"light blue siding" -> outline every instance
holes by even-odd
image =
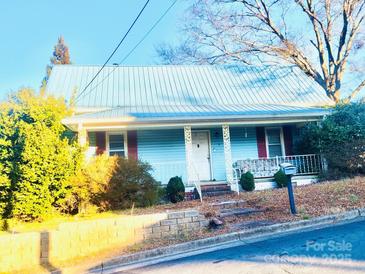
[[[231,148],[232,158],[233,162],[241,159],[254,158],[258,158],[257,142],[256,135],[256,127],[230,127]],[[223,143],[222,128],[211,129],[211,147],[212,159],[213,179],[220,180],[225,180],[226,178],[225,166],[224,151]]]
[[[185,151],[184,133],[183,129],[173,129],[169,130],[143,130],[137,131],[138,160],[146,161],[153,166],[153,176],[163,184],[167,184],[169,179],[174,176],[182,176],[184,182],[186,182],[186,174]]]
[[[185,183],[186,180],[185,145],[183,128],[170,130],[147,130],[137,131],[138,151],[138,158],[151,164],[154,169],[153,176],[163,184],[167,184],[168,180],[174,176],[182,176]],[[241,159],[254,158],[258,157],[255,127],[231,127],[230,130],[231,139],[232,159],[234,161]],[[225,180],[226,178],[222,128],[220,127],[210,129],[212,172],[212,179],[219,180]]]
[[[210,130],[211,132],[210,137],[211,135],[211,163],[212,169],[213,179],[218,180],[225,180],[226,176],[225,167],[224,153],[223,140],[222,129],[220,126],[219,128],[215,128]]]
[[[245,128],[241,127],[231,127],[230,130],[231,143],[232,157],[233,162],[239,160],[251,158],[258,158],[258,151],[256,133],[256,127],[249,127]]]

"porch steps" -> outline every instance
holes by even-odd
[[[204,197],[208,197],[225,195],[233,193],[230,186],[226,183],[216,183],[212,184],[207,184],[199,186],[201,187],[202,196]]]

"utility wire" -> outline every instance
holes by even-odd
[[[103,65],[95,75],[92,79],[85,87],[76,98],[75,100],[77,101],[80,97],[91,84],[97,77],[101,72],[110,60],[114,55],[130,32],[136,23],[143,12],[150,1],[151,0],[147,0],[135,19],[134,20],[121,40],[108,58]]]
[[[163,19],[173,7],[177,2],[179,0],[175,0],[165,11],[152,26],[138,42],[122,59],[118,64],[118,66],[122,64],[137,48],[149,35]],[[116,70],[117,66],[115,66],[106,76],[85,94],[85,96],[94,90],[101,84]],[[84,91],[86,89],[85,87]]]

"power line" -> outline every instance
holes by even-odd
[[[134,20],[121,40],[108,58],[103,65],[95,75],[92,79],[85,87],[82,91],[76,98],[75,100],[78,100],[79,98],[91,84],[101,72],[110,60],[114,55],[124,41],[135,24],[138,20],[141,15],[150,1],[151,0],[147,0],[135,19]]]
[[[148,36],[156,27],[163,19],[174,6],[177,2],[179,0],[175,0],[165,11],[145,34],[138,42],[122,59],[118,64],[118,66],[121,65],[137,48]],[[101,84],[114,72],[117,67],[117,66],[116,66],[99,82],[91,89],[84,95],[86,95],[88,94],[94,90]],[[84,91],[86,89],[85,87]]]

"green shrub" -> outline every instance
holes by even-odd
[[[301,154],[319,153],[323,154],[327,161],[329,169],[328,176],[333,176],[336,172],[340,178],[345,174],[354,174],[361,173],[365,174],[365,159],[364,155],[365,147],[365,103],[353,103],[351,104],[338,104],[331,114],[327,116],[319,123],[311,123],[302,129],[295,146],[297,148],[295,152]]]
[[[152,167],[147,163],[130,159],[118,158],[117,160],[115,169],[109,183],[106,187],[106,191],[102,193],[93,199],[93,202],[98,205],[102,209],[123,209],[130,208],[134,206],[139,207],[151,206],[157,203],[159,199],[160,185],[151,175]]]
[[[181,177],[176,176],[171,178],[170,179],[167,185],[166,189],[166,193],[169,199],[172,203],[176,203],[184,200],[185,194],[185,187],[182,181]]]
[[[253,191],[255,188],[255,183],[253,174],[249,171],[245,172],[247,173],[242,174],[240,179],[240,183],[243,189],[247,191]]]
[[[288,181],[287,177],[283,171],[282,170],[278,170],[274,175],[275,182],[276,182],[279,188],[286,187],[288,183]]]
[[[117,157],[110,157],[105,154],[104,154],[93,157],[82,165],[81,169],[77,173],[71,180],[72,192],[68,197],[67,202],[63,209],[64,212],[73,214],[80,213],[91,213],[95,211],[95,207],[100,203],[100,199],[103,194],[106,193],[112,177],[115,171],[117,162]]]

